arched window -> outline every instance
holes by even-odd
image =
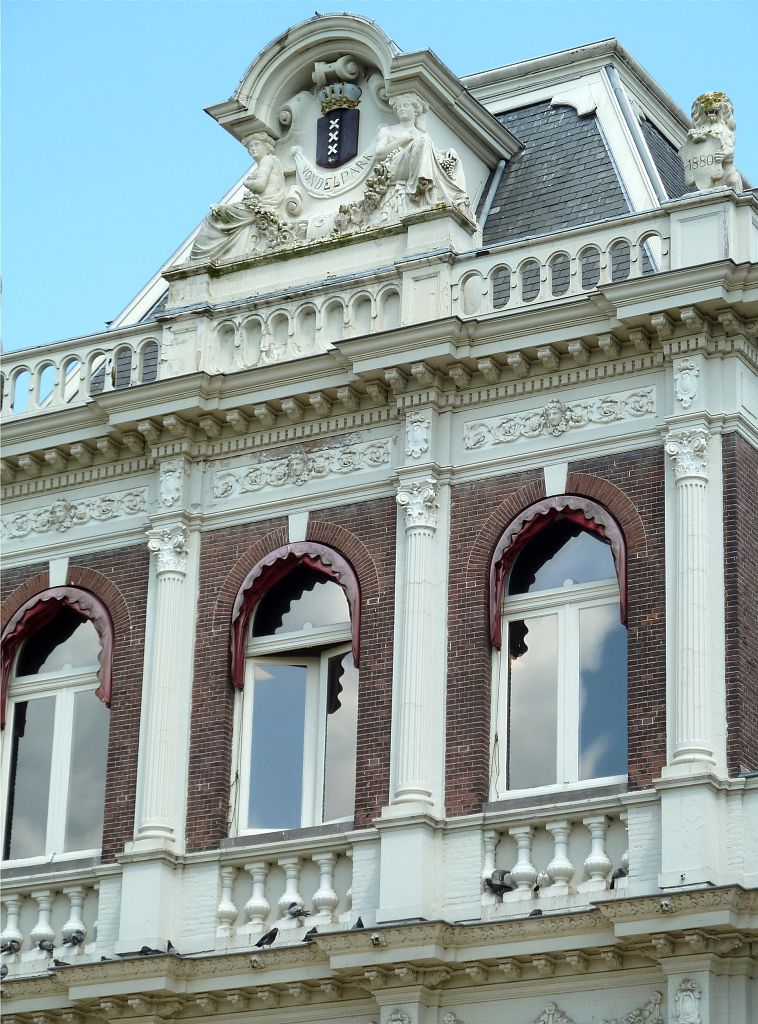
[[[47,860],[100,853],[102,834],[109,717],[111,626],[106,610],[94,596],[68,588],[58,588],[41,594],[26,603],[12,619],[4,634],[4,696],[7,724],[2,771],[6,799],[3,820],[3,859],[13,861]]]
[[[525,540],[500,559],[502,599],[500,629],[502,644],[493,692],[493,799],[514,791],[561,787],[626,778],[627,768],[627,639],[621,612],[618,568],[623,562],[614,531],[584,513],[548,500],[542,514],[528,520]]]
[[[241,595],[251,594],[253,606],[245,617],[240,600],[236,622],[246,619],[244,682],[237,710],[233,796],[237,833],[298,828],[354,817],[358,676],[356,636],[351,620],[358,587],[351,568],[335,553],[316,545],[291,545],[270,557],[261,571],[253,570],[250,586],[242,588]]]

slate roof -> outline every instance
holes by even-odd
[[[497,189],[484,230],[484,244],[488,245],[563,229],[624,214],[630,210],[594,115],[580,117],[573,108],[564,106],[551,107],[550,102],[542,102],[498,115],[498,120],[522,142],[524,149],[507,165]]]
[[[695,186],[688,186],[685,181],[683,165],[675,148],[653,123],[644,118],[641,125],[642,132],[667,194],[670,199],[675,199],[695,190]]]

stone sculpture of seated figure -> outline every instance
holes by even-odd
[[[261,247],[257,243],[261,230],[261,213],[269,213],[271,225],[275,230],[286,199],[284,174],[280,162],[274,154],[274,139],[265,132],[255,132],[244,143],[256,164],[243,182],[247,193],[241,202],[213,205],[195,240],[190,256],[192,260],[217,258],[231,249],[244,233],[246,237],[245,249],[253,250]]]

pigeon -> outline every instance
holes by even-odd
[[[0,980],[4,980],[7,975],[9,971],[7,964],[3,964],[0,968]]]
[[[180,955],[170,939],[169,939],[167,943],[167,947],[166,951],[168,954],[175,955],[179,956]]]
[[[313,941],[314,937],[318,934],[318,929],[314,926],[305,934],[303,938],[303,942],[307,943]]]
[[[150,946],[143,945],[137,954],[142,957],[158,955],[163,955],[163,951],[161,950],[149,947]]]
[[[484,879],[485,886],[496,896],[501,896],[505,893],[514,889],[513,881],[510,873],[499,869],[495,869],[490,877]]]
[[[16,939],[7,939],[0,947],[0,951],[4,954],[15,954],[19,952],[22,944]]]
[[[359,930],[365,927],[361,917],[359,916],[356,921],[351,930]]]
[[[278,932],[278,928],[274,927],[263,935],[255,944],[257,948],[271,947],[276,939]]]
[[[55,948],[53,942],[49,940],[40,940],[37,945],[39,950],[46,952],[51,956],[54,952]]]
[[[528,916],[531,917],[539,917],[543,916],[543,912],[542,909],[536,908],[530,912]]]
[[[287,909],[287,914],[290,918],[301,919],[312,915],[307,911],[301,903],[291,902]]]
[[[547,887],[552,884],[552,880],[546,871],[542,871],[537,876],[533,890],[536,892],[543,888]]]
[[[72,966],[67,962],[63,961],[59,959],[54,958],[52,962],[54,967],[58,968]]]
[[[609,888],[612,890],[615,888],[615,883],[621,878],[627,877],[627,872],[624,868],[620,867],[612,874]]]
[[[82,930],[77,929],[64,939],[61,946],[77,947],[83,944],[85,938],[85,934]]]

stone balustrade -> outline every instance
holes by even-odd
[[[554,804],[549,811],[537,811],[524,817],[511,814],[491,818],[482,830],[482,917],[522,915],[537,908],[554,909],[576,908],[601,898],[612,889],[619,893],[627,891],[629,859],[625,812],[613,801],[592,801],[583,807],[572,805],[559,813]],[[485,882],[496,870],[510,872],[511,891],[496,894]],[[620,868],[627,875],[612,878]]]
[[[333,837],[326,842],[310,842],[306,848],[285,852],[267,847],[258,852],[254,847],[241,852],[223,853],[219,866],[219,900],[217,910],[216,943],[218,948],[253,945],[260,934],[273,927],[293,933],[292,940],[296,941],[299,934],[316,925],[321,930],[339,930],[351,927],[352,849],[348,842],[336,841]],[[295,920],[286,912],[292,903],[302,904],[309,915]]]
[[[54,881],[48,875],[37,881],[27,877],[22,884],[9,880],[4,883],[2,899],[3,919],[0,937],[3,947],[8,949],[3,958],[11,974],[37,973],[55,958],[68,962],[91,959],[102,952],[98,934],[99,899],[100,881],[89,878],[85,881],[69,877],[67,873]]]

